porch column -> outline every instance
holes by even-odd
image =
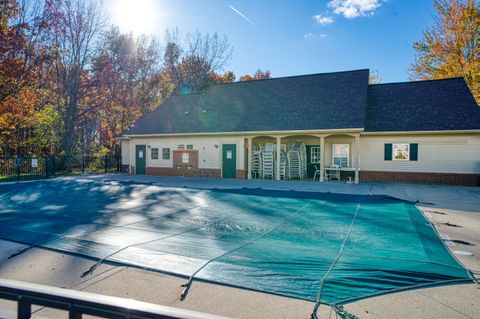
[[[280,180],[280,159],[281,153],[280,149],[281,145],[281,137],[277,137],[277,141],[276,154],[277,158],[276,159],[276,180]]]
[[[325,148],[325,137],[321,135],[320,140],[320,176],[319,180],[320,182],[324,182],[324,170]]]
[[[248,148],[248,162],[246,166],[248,171],[247,172],[247,179],[252,179],[252,170],[251,172],[252,166],[251,168],[252,160],[252,138],[250,137],[247,138]]]
[[[356,155],[355,164],[356,162],[355,169],[355,174],[354,183],[357,184],[359,183],[359,177],[360,159],[360,135],[357,135],[355,138],[355,157]]]

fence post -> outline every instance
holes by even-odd
[[[17,302],[17,318],[22,319],[27,319],[31,317],[31,312],[32,308],[30,303],[28,302],[23,301],[21,296]]]
[[[82,174],[85,174],[85,156],[83,153],[82,158]]]
[[[22,162],[20,157],[18,156],[16,156],[14,161],[17,175],[17,181],[18,183],[20,179],[20,175],[21,163]]]
[[[104,173],[107,173],[107,155],[105,155],[104,158]]]

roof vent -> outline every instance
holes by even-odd
[[[189,114],[189,111],[185,111],[184,114],[187,115]]]
[[[207,113],[207,110],[202,110],[203,115],[204,114]]]

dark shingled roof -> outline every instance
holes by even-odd
[[[357,128],[363,128],[367,132],[404,131],[431,131],[480,129],[480,109],[477,105],[463,78],[372,85],[368,85],[369,70],[352,71],[288,77],[235,83],[212,85],[201,93],[174,95],[169,98],[157,109],[143,116],[130,128],[121,135],[189,133],[240,132],[298,130],[319,130]]]
[[[368,84],[369,70],[358,70],[345,72],[318,74],[214,85],[210,86],[204,92],[171,96],[156,110],[143,116],[127,131],[122,133],[126,135],[147,134],[234,132],[324,129],[363,128]]]
[[[365,125],[365,131],[375,132],[388,131],[427,131],[460,130],[480,129],[480,110],[463,78],[453,78],[449,79],[370,85],[368,89],[368,98]]]

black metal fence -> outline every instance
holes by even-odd
[[[121,160],[120,156],[113,155],[99,156],[92,156],[85,155],[81,156],[74,156],[70,162],[65,156],[14,156],[0,157],[0,182],[5,181],[25,180],[47,178],[64,175],[97,174],[121,172]]]

